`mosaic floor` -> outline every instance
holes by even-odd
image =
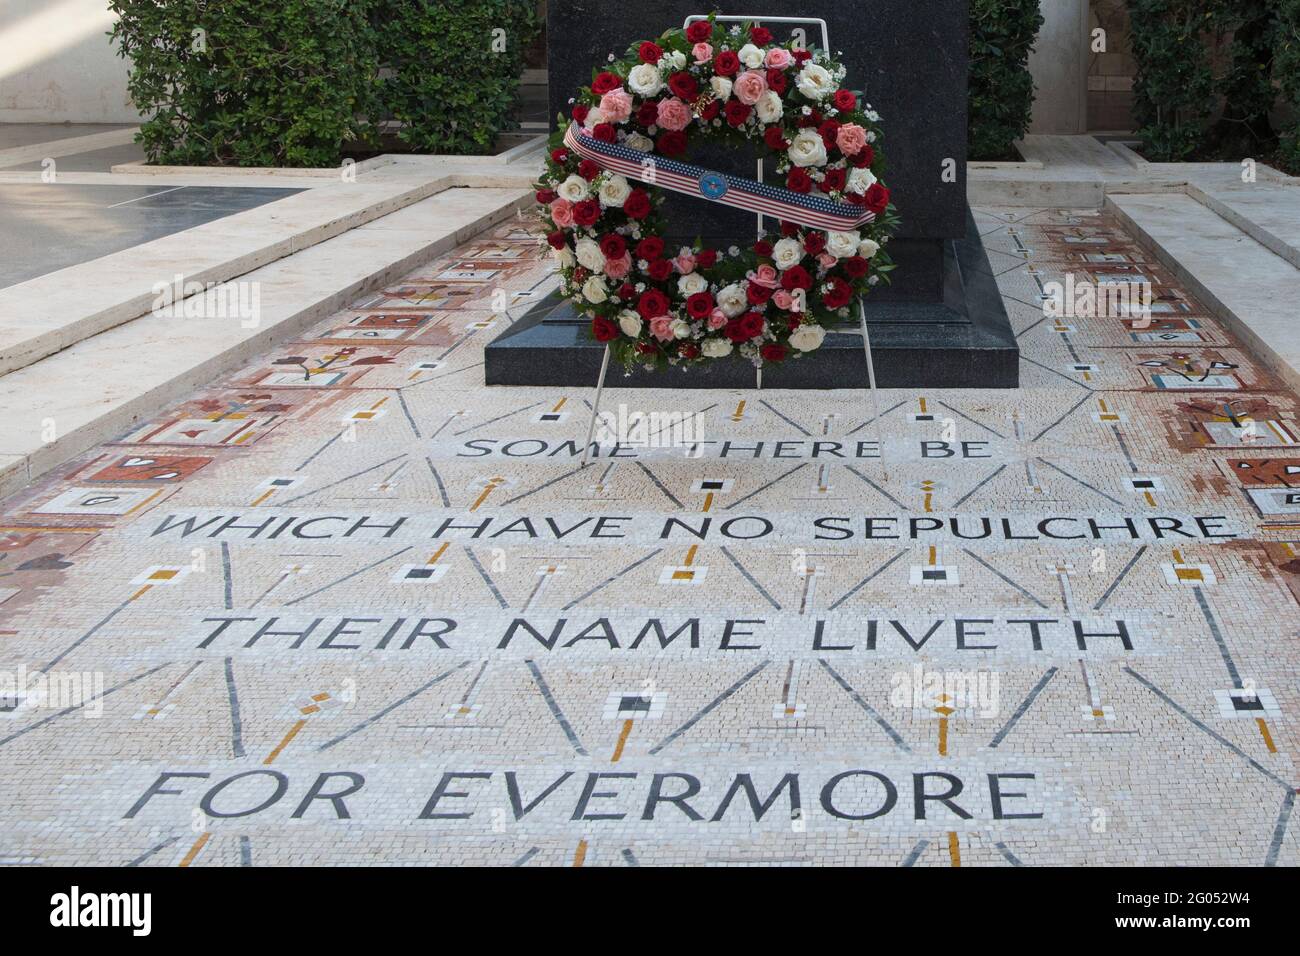
[[[0,659],[10,681],[0,714],[5,809],[0,817],[0,862],[115,865],[404,864],[584,865],[873,863],[893,865],[1300,864],[1300,827],[1293,823],[1300,682],[1300,461],[1296,402],[1109,219],[1091,211],[998,209],[977,216],[1024,353],[1019,391],[886,391],[874,410],[864,391],[607,391],[610,411],[694,415],[695,449],[608,447],[588,470],[576,467],[591,389],[484,389],[481,348],[550,287],[548,261],[518,223],[484,235],[92,453],[6,504],[0,546]],[[1064,278],[1150,278],[1156,290],[1155,320],[1043,317],[1041,292]]]

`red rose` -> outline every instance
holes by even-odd
[[[676,72],[669,77],[668,84],[670,90],[679,98],[689,103],[695,100],[699,92],[698,81],[687,72]]]
[[[746,334],[746,339],[751,339],[762,334],[765,325],[762,313],[751,311],[739,316],[738,321],[742,329]]]
[[[607,318],[598,316],[593,318],[592,323],[592,331],[595,338],[601,342],[607,342],[612,340],[618,336],[619,332],[618,326]]]
[[[791,313],[787,315],[788,331],[793,332],[802,324],[800,315],[797,313]]]
[[[826,232],[811,230],[808,231],[803,240],[803,244],[808,253],[815,256],[821,253],[825,248],[827,240]]]
[[[692,43],[696,43],[708,41],[712,37],[713,26],[709,21],[705,20],[692,22],[686,29],[686,36]]]
[[[796,49],[792,51],[792,55],[796,63],[802,64],[812,57],[811,51],[804,49]]]
[[[554,163],[559,164],[563,164],[568,160],[569,154],[567,150],[562,148],[557,148],[551,152],[551,158]]]
[[[787,149],[789,145],[783,136],[783,131],[780,125],[775,125],[768,126],[764,133],[764,141],[769,148],[776,151],[783,151]]]
[[[703,319],[711,313],[714,307],[714,300],[711,294],[704,292],[699,292],[688,297],[686,301],[686,310],[691,317],[697,319]]]
[[[743,103],[738,100],[733,98],[727,102],[724,110],[725,118],[730,125],[737,126],[742,125],[749,116],[752,111],[752,107]]]
[[[855,192],[845,193],[844,199],[850,204],[861,207],[866,206],[866,198],[863,194]]]
[[[600,241],[600,249],[607,259],[618,259],[622,257],[626,251],[626,242],[623,236],[616,233],[612,233],[603,237]]]
[[[589,159],[584,159],[579,163],[578,170],[579,175],[590,182],[596,178],[601,172],[601,167],[593,161]]]
[[[787,80],[785,72],[779,69],[771,68],[766,71],[766,76],[767,84],[770,89],[778,94],[784,93],[787,88]]]
[[[592,81],[591,88],[592,92],[598,95],[602,95],[620,87],[622,82],[616,74],[607,71],[603,71]]]
[[[837,134],[841,124],[833,120],[827,120],[818,127],[818,131],[827,149],[835,148]]]
[[[640,341],[636,347],[638,352],[642,354],[651,355],[656,354],[658,350],[657,346],[654,343],[646,341]]]
[[[743,329],[740,318],[736,318],[728,321],[723,330],[727,338],[734,343],[738,344],[748,340],[751,336]]]
[[[700,350],[698,346],[693,343],[683,343],[679,348],[679,355],[687,359],[693,359],[699,356]]]
[[[701,120],[709,122],[718,116],[722,105],[716,99],[708,102],[700,112],[699,116]]]
[[[810,290],[812,283],[812,279],[809,273],[799,264],[784,271],[781,275],[781,285],[785,290],[790,291],[797,289]]]
[[[616,294],[618,298],[627,301],[631,300],[635,294],[635,287],[630,283],[624,282],[618,289]]]
[[[834,275],[829,280],[831,288],[823,293],[822,302],[827,308],[836,309],[846,306],[852,297],[852,288],[846,281]]]
[[[813,183],[810,176],[804,168],[800,167],[794,167],[790,171],[787,177],[787,188],[795,192],[802,193],[807,193],[811,191]]]
[[[782,220],[780,225],[782,236],[788,238],[796,236],[799,228],[797,223]]]
[[[633,189],[625,201],[623,207],[624,212],[630,219],[642,219],[650,214],[652,206],[648,192],[641,189]]]
[[[871,145],[868,144],[863,147],[861,151],[852,158],[853,165],[858,168],[865,168],[871,166],[874,161],[875,156],[874,151]]]
[[[658,100],[645,100],[638,109],[636,115],[636,120],[638,124],[644,127],[648,127],[657,124],[657,114]]]
[[[653,65],[658,63],[659,59],[663,57],[663,51],[661,47],[650,41],[645,41],[640,44],[638,51],[638,55],[642,62]]]
[[[712,249],[701,249],[696,255],[697,267],[703,269],[711,268],[717,263],[717,252]]]
[[[719,53],[715,59],[714,64],[714,69],[716,74],[722,76],[731,76],[737,73],[740,67],[740,61],[735,51],[725,50]]]
[[[571,114],[573,119],[580,123],[585,122],[590,109],[586,104],[578,104],[573,107]]]
[[[661,154],[667,156],[677,156],[682,154],[686,151],[687,141],[686,135],[681,131],[668,130],[661,133],[656,142],[657,151]]]
[[[877,182],[872,184],[865,195],[867,208],[876,215],[883,213],[891,200],[889,190]]]
[[[748,284],[746,292],[748,302],[752,305],[758,306],[765,305],[772,296],[773,290],[761,285],[752,282]]]
[[[609,123],[602,123],[595,126],[592,130],[592,136],[596,139],[603,142],[612,143],[616,141],[616,132],[614,126]]]
[[[580,265],[574,268],[572,275],[572,279],[575,284],[580,284],[586,280],[590,273]]]
[[[648,263],[647,270],[652,279],[656,281],[662,282],[666,280],[672,275],[673,269],[672,261],[668,259],[657,259]]]
[[[832,102],[836,109],[842,111],[848,111],[856,108],[856,97],[850,90],[840,89],[834,94]]]
[[[641,239],[636,248],[636,253],[639,258],[652,261],[658,258],[662,255],[664,248],[664,242],[661,237],[654,236]]]
[[[772,39],[772,32],[766,28],[759,26],[755,26],[751,28],[751,39],[754,44],[759,46],[763,46],[770,43]]]
[[[839,168],[832,168],[825,171],[823,182],[820,187],[822,191],[828,193],[837,190],[843,190],[846,183],[846,170]]]
[[[772,253],[772,245],[765,240],[760,239],[754,243],[753,250],[759,257],[770,257]]]
[[[669,304],[667,296],[661,291],[657,289],[649,289],[642,293],[637,305],[637,311],[643,318],[647,320],[664,315],[668,312]]]
[[[543,189],[536,192],[536,198],[539,203],[548,204],[554,201],[557,195],[553,190],[547,189]]]
[[[856,255],[842,260],[841,264],[846,274],[853,279],[860,278],[866,274],[869,269],[868,259]]]
[[[760,348],[760,354],[763,359],[770,362],[779,362],[785,359],[787,353],[785,347],[776,343],[767,343]]]
[[[573,208],[573,217],[576,224],[583,226],[590,226],[595,224],[600,215],[600,206],[596,200],[588,199],[576,203]]]
[[[563,248],[566,243],[565,235],[563,231],[558,230],[549,234],[547,238],[548,243],[552,248],[557,249]]]

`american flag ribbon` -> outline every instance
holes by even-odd
[[[850,231],[874,220],[874,214],[857,206],[842,204],[811,194],[805,194],[642,152],[623,145],[598,140],[582,131],[576,122],[567,128],[564,143],[579,155],[596,163],[604,169],[621,174],[627,178],[688,195],[700,196],[713,202],[813,228],[831,231]]]

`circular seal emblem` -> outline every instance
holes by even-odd
[[[724,196],[728,190],[728,186],[724,177],[720,174],[711,172],[703,175],[700,180],[700,192],[706,199],[717,200]]]

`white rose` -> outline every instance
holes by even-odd
[[[859,245],[858,250],[858,254],[864,258],[870,258],[876,254],[880,249],[880,245],[876,241],[869,239],[864,239]]]
[[[615,174],[605,178],[599,189],[599,198],[603,207],[621,207],[630,194],[631,188],[626,178],[621,175]]]
[[[772,123],[781,119],[784,107],[779,95],[771,90],[767,90],[759,99],[755,105],[755,111],[760,121],[767,123]]]
[[[561,248],[552,250],[553,256],[557,262],[558,266],[562,269],[572,268],[575,264],[575,259],[572,251],[567,245]]]
[[[648,136],[634,132],[627,135],[624,144],[628,147],[643,152],[650,152],[654,147],[654,142]]]
[[[624,334],[630,337],[635,338],[639,336],[641,332],[643,323],[637,312],[625,309],[620,312],[618,318],[618,323]]]
[[[680,70],[686,68],[687,62],[685,54],[679,51],[673,51],[667,56],[673,69]]]
[[[710,81],[710,85],[713,92],[719,101],[725,101],[730,97],[733,85],[732,81],[726,77],[714,76]]]
[[[584,123],[585,128],[590,129],[605,121],[604,113],[597,107],[592,107],[585,118]]]
[[[590,238],[582,238],[576,242],[576,257],[579,264],[591,271],[599,271],[604,268],[605,257],[598,243]]]
[[[825,165],[827,158],[825,145],[820,134],[815,129],[803,128],[795,135],[788,150],[788,155],[792,163],[796,166],[804,167]]]
[[[859,233],[855,231],[845,232],[829,231],[827,241],[827,251],[838,258],[850,257],[856,254],[860,239]]]
[[[708,287],[708,282],[698,272],[694,272],[681,276],[678,281],[678,287],[679,291],[682,295],[687,296],[706,291]]]
[[[854,168],[849,173],[846,184],[846,191],[864,194],[877,180],[873,173],[867,168]]]
[[[710,358],[721,358],[726,356],[732,352],[733,347],[731,342],[724,338],[711,338],[704,342],[702,348],[702,354]]]
[[[649,64],[639,64],[630,71],[627,78],[627,85],[631,91],[644,97],[656,95],[663,87],[663,81],[659,70],[656,66]]]
[[[571,174],[559,185],[556,190],[560,197],[575,203],[586,199],[589,194],[589,184],[584,178],[575,174]]]
[[[801,324],[789,337],[789,344],[800,352],[806,352],[814,350],[820,347],[825,337],[825,332],[822,327],[812,324]]]
[[[683,339],[689,336],[690,332],[690,324],[683,319],[679,318],[672,321],[670,325],[670,329],[676,339]]]
[[[607,298],[607,290],[604,280],[599,276],[593,275],[587,279],[582,288],[582,294],[590,303],[597,304],[604,302]]]
[[[736,317],[748,308],[748,300],[742,287],[738,284],[733,283],[718,291],[716,298],[717,306],[728,318]]]
[[[738,57],[745,66],[751,69],[755,69],[764,64],[765,52],[753,44],[747,43],[738,52]]]
[[[787,237],[780,240],[774,245],[772,256],[776,268],[783,271],[799,263],[804,255],[804,251],[799,241],[794,238]]]
[[[812,62],[807,62],[796,78],[796,86],[803,95],[812,100],[820,100],[833,91],[834,83],[832,76],[824,67]]]

